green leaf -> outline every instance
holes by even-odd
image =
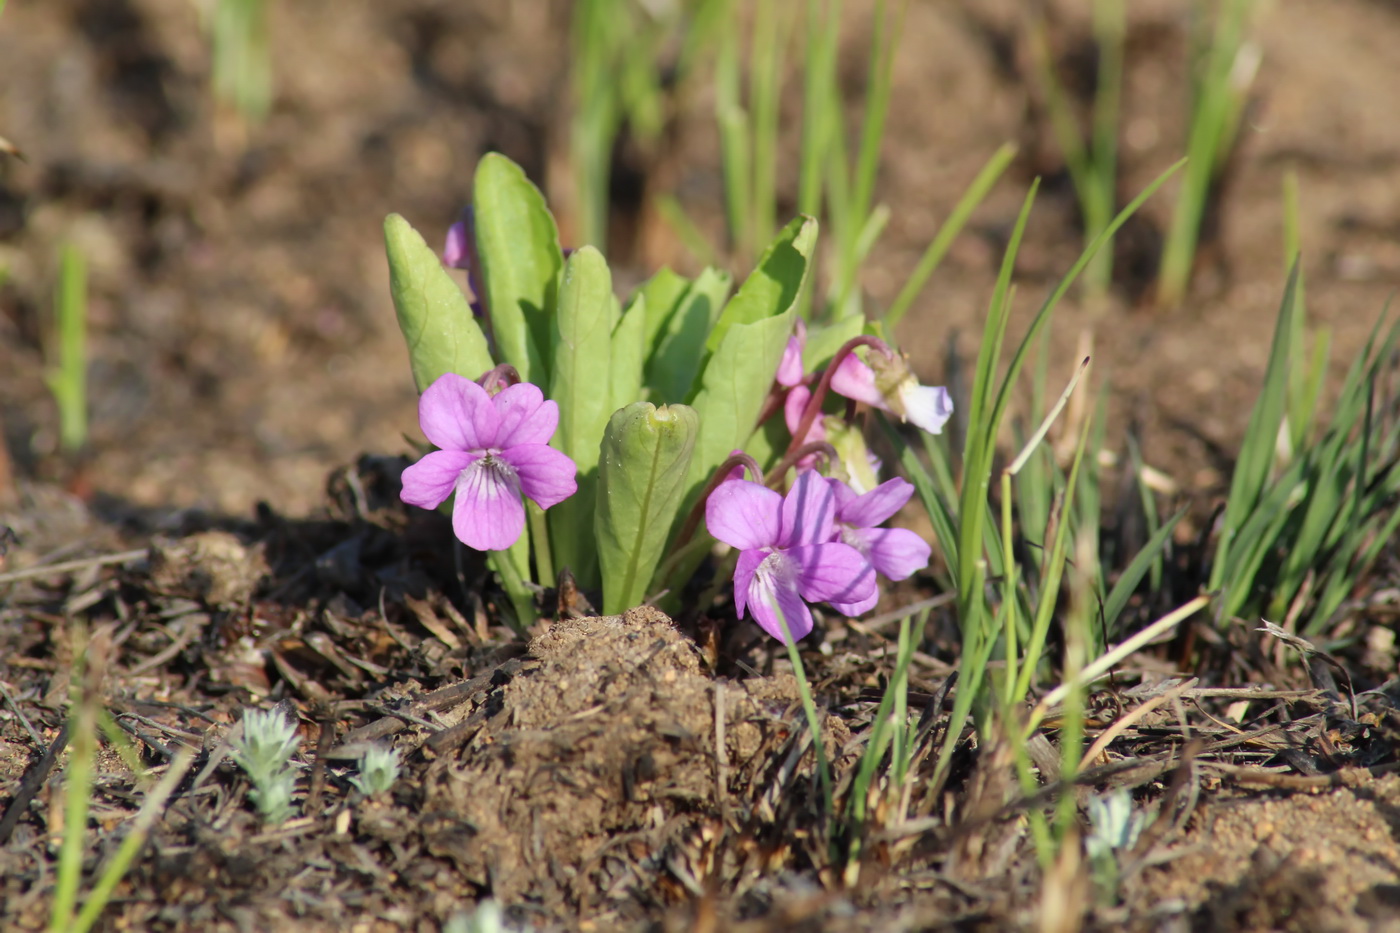
[[[706,363],[692,402],[700,418],[700,431],[687,480],[688,498],[696,497],[711,473],[736,448],[743,448],[753,432],[790,336],[798,300],[809,268],[808,260],[816,242],[817,222],[801,216],[788,224],[765,252],[759,264],[726,307],[705,345],[714,350]]]
[[[783,312],[794,305],[806,276],[810,257],[815,244],[818,226],[814,218],[799,216],[788,223],[762,255],[757,266],[725,308],[705,344],[707,352],[714,352],[721,344],[730,328],[736,325],[753,323]]]
[[[734,449],[746,447],[771,387],[791,329],[796,309],[790,308],[781,314],[750,324],[735,325],[729,329],[723,342],[710,360],[702,377],[702,384],[692,403],[700,418],[700,431],[686,486],[696,496],[713,471]]]
[[[668,267],[663,267],[634,292],[628,307],[644,302],[646,322],[645,331],[645,344],[648,354],[655,349],[664,328],[691,284],[690,280],[674,272]]]
[[[611,323],[613,298],[609,268],[600,252],[587,245],[574,252],[565,264],[552,350],[554,365],[549,394],[559,405],[559,426],[551,444],[572,458],[578,467],[578,493],[550,510],[550,535],[557,566],[570,568],[585,587],[595,583],[595,554],[587,532],[591,527],[599,447],[610,411],[607,387],[611,366]]]
[[[632,304],[613,328],[611,339],[611,360],[609,372],[609,412],[614,411],[642,399],[642,383],[648,304],[644,295],[638,294]]]
[[[420,392],[443,374],[450,372],[475,380],[494,366],[485,337],[474,318],[467,300],[436,254],[402,216],[391,213],[384,222],[384,235],[390,275],[390,287],[399,325],[407,343],[414,380]]]
[[[521,168],[502,155],[489,152],[478,164],[474,184],[475,231],[485,303],[502,360],[514,365],[523,380],[538,383],[546,379],[551,331],[550,320],[555,311],[563,259],[559,245],[557,227],[539,190],[530,182]]]
[[[666,402],[684,400],[691,395],[696,376],[705,360],[699,349],[720,315],[732,286],[732,280],[728,273],[708,267],[687,288],[659,333],[657,343],[646,364],[645,383],[652,389],[653,397]]]
[[[642,603],[685,495],[684,484],[700,422],[695,411],[684,405],[656,407],[649,402],[636,402],[613,413],[604,435],[598,473],[599,480],[595,532],[603,582],[603,612],[614,615]]]

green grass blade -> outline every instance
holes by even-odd
[[[1115,624],[1144,577],[1154,565],[1161,560],[1162,553],[1170,540],[1172,532],[1187,512],[1183,509],[1153,531],[1149,539],[1121,573],[1103,603],[1103,627],[1111,639],[1115,633]]]
[[[61,249],[58,287],[55,302],[56,361],[48,376],[48,382],[59,411],[60,442],[64,451],[71,455],[86,445],[88,434],[87,371],[87,329],[88,317],[86,264],[82,253],[73,244],[67,244]]]
[[[1234,537],[1263,494],[1274,459],[1276,441],[1285,412],[1288,371],[1292,363],[1292,317],[1297,311],[1296,295],[1299,265],[1295,262],[1288,279],[1280,309],[1261,394],[1252,412],[1242,443],[1241,453],[1232,478],[1209,585],[1210,590],[1218,590],[1223,585]]]
[[[1180,160],[1161,174],[1115,216],[1112,222],[1088,245],[1074,264],[1048,296],[1030,326],[1008,369],[989,422],[993,426],[998,425],[1010,401],[1016,379],[1037,334],[1048,321],[1052,311],[1096,253],[1110,241],[1116,232],[1184,163]]]

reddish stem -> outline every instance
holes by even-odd
[[[763,473],[754,459],[749,455],[741,451],[731,455],[716,470],[688,517],[677,537],[672,549],[673,553],[678,552],[686,546],[694,535],[704,514],[705,506],[709,496],[725,479],[730,471],[736,466],[744,466],[756,482],[763,484]]]
[[[789,469],[809,455],[818,454],[825,456],[829,466],[839,459],[836,449],[827,441],[817,441],[805,445],[786,455],[770,473],[770,483],[780,483]]]
[[[798,459],[792,455],[807,435],[819,414],[833,376],[839,365],[859,346],[868,346],[890,359],[894,359],[894,351],[883,341],[876,337],[860,334],[842,345],[829,363],[803,411],[802,416],[783,459],[784,463]]]

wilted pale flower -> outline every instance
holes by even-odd
[[[952,399],[946,388],[920,385],[901,356],[889,357],[872,351],[868,365],[852,353],[843,358],[832,375],[830,386],[832,390],[847,398],[862,402],[892,414],[930,433],[939,433],[953,413]]]
[[[868,562],[852,546],[835,540],[836,497],[827,480],[812,472],[800,473],[786,496],[751,481],[733,480],[720,483],[706,501],[706,524],[711,536],[740,550],[734,580],[737,615],[742,619],[751,607],[755,621],[770,635],[783,641],[783,619],[794,641],[805,637],[814,626],[808,602],[823,601],[846,604],[868,601],[875,592],[875,574]]]
[[[480,550],[506,550],[520,537],[526,521],[522,495],[547,509],[576,492],[576,464],[566,455],[547,446],[558,424],[557,403],[544,399],[539,388],[527,382],[509,386],[492,397],[479,384],[452,373],[443,375],[425,390],[419,402],[420,425],[426,437],[439,448],[403,471],[401,500],[431,510],[455,493],[452,524],[457,537],[470,547]]]
[[[878,573],[891,580],[902,580],[928,565],[932,547],[921,537],[909,529],[878,527],[899,511],[912,495],[914,486],[901,478],[893,478],[861,496],[840,480],[827,479],[836,501],[835,538],[857,550]],[[833,608],[849,615],[858,615],[874,607],[878,595],[873,593],[864,599],[847,603],[831,601]]]

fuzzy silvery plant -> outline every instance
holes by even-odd
[[[275,824],[284,822],[294,814],[292,803],[296,774],[290,762],[299,744],[296,725],[276,710],[263,711],[247,710],[243,717],[241,734],[232,744],[231,755],[236,764],[246,772],[253,786],[250,796],[265,820]]]
[[[358,774],[350,778],[351,784],[368,798],[389,792],[400,776],[400,754],[399,749],[373,745],[364,751],[358,761]]]
[[[518,625],[534,620],[533,584],[549,584],[567,567],[585,589],[601,591],[604,611],[611,613],[680,592],[717,539],[735,548],[735,605],[777,639],[801,638],[813,628],[808,603],[822,602],[854,615],[875,605],[877,573],[898,580],[927,565],[930,546],[911,532],[881,527],[914,492],[902,478],[884,479],[851,414],[865,405],[928,431],[939,431],[952,413],[947,391],[918,384],[904,359],[857,316],[822,325],[804,323],[797,312],[818,234],[815,220],[800,216],[783,228],[736,291],[727,272],[712,267],[689,279],[664,268],[622,302],[614,295],[608,263],[589,245],[565,253],[544,198],[514,162],[490,153],[477,166],[471,208],[450,231],[441,257],[397,214],[384,224],[393,296],[420,396],[419,426],[435,448],[403,472],[403,501],[425,508],[451,507],[455,535],[467,546],[485,552],[512,601]],[[467,270],[468,300],[451,269]]]

